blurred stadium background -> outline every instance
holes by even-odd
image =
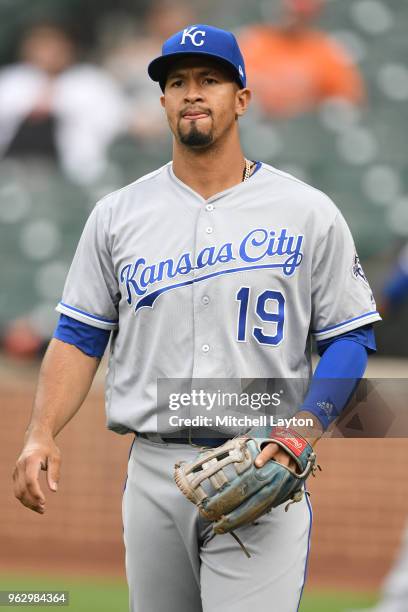
[[[0,528],[0,587],[33,585],[70,584],[76,597],[71,610],[126,610],[120,503],[130,439],[112,435],[104,429],[102,370],[84,407],[59,438],[64,461],[60,493],[50,500],[47,516],[40,517],[20,507],[11,494],[11,474],[29,415],[40,355],[58,320],[54,311],[79,236],[89,212],[100,197],[170,160],[171,142],[159,105],[159,89],[152,87],[145,72],[147,62],[159,52],[158,40],[187,23],[203,22],[235,30],[238,36],[248,24],[275,21],[281,9],[281,0],[211,0],[180,5],[131,0],[0,0],[0,127],[7,118],[1,90],[1,77],[17,59],[21,36],[32,23],[52,21],[70,29],[82,63],[99,67],[123,95],[126,120],[108,144],[99,172],[87,174],[58,162],[57,156],[7,154],[0,133],[0,334],[3,342],[0,357],[0,393],[3,421],[0,431],[0,485],[2,509]],[[329,0],[316,25],[344,46],[361,74],[368,94],[360,107],[338,98],[327,99],[311,112],[276,118],[264,114],[256,103],[241,126],[246,157],[265,161],[325,191],[338,205],[352,229],[362,262],[378,300],[398,253],[408,241],[408,149],[405,128],[408,117],[408,13],[405,0]],[[407,441],[395,440],[328,440],[321,443],[320,460],[326,468],[312,487],[315,521],[308,586],[302,612],[334,612],[372,602],[397,551],[408,508]],[[375,329],[380,354],[372,359],[371,376],[408,376],[407,308],[400,308]]]

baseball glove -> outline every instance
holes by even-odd
[[[304,493],[304,483],[308,476],[317,470],[316,455],[308,442],[292,430],[281,428],[273,428],[268,438],[258,438],[250,433],[232,439],[220,446],[199,453],[194,462],[180,462],[175,465],[174,479],[181,492],[193,503],[197,506],[200,514],[213,523],[213,535],[230,532],[249,556],[245,548],[233,530],[241,526],[252,523],[261,516],[275,507],[287,502],[286,511],[291,503],[300,501]],[[261,469],[254,466],[254,461],[265,445],[272,442],[278,444],[293,458],[297,466],[295,471],[273,460],[268,460]]]

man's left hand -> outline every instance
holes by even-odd
[[[296,472],[297,465],[291,456],[282,448],[278,445],[272,442],[266,445],[264,449],[260,452],[255,461],[255,466],[259,468],[263,466],[268,460],[274,460]],[[301,428],[297,427],[295,431],[303,437],[314,447],[323,434],[323,428],[316,416],[306,411],[302,411],[296,414],[296,419],[313,419],[313,426]]]

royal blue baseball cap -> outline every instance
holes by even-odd
[[[162,55],[153,60],[148,67],[148,73],[152,80],[160,83],[163,90],[169,68],[174,60],[183,56],[200,55],[217,59],[231,69],[237,81],[242,88],[246,87],[246,77],[244,60],[236,39],[233,33],[208,25],[199,24],[189,26],[173,35],[163,44]]]

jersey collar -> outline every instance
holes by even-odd
[[[237,190],[244,188],[253,180],[255,175],[262,166],[262,162],[257,161],[255,169],[253,173],[247,181],[238,183],[235,185],[211,196],[210,198],[206,199],[182,181],[174,174],[173,167],[173,163],[172,161],[168,163],[168,169],[171,180],[178,184],[184,190],[188,192],[201,202],[206,203],[212,202],[224,197],[230,193]]]

